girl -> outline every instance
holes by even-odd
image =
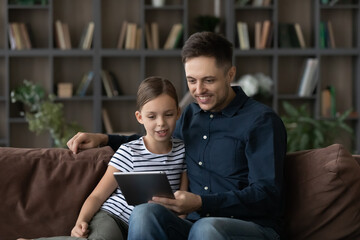
[[[186,167],[184,162],[185,152],[184,145],[181,140],[171,138],[176,124],[176,120],[180,117],[180,110],[176,90],[169,80],[158,77],[149,77],[140,84],[137,94],[137,110],[135,114],[137,121],[145,127],[146,135],[137,140],[121,145],[110,161],[106,172],[96,187],[86,200],[83,205],[75,225],[71,232],[71,237],[55,237],[50,239],[77,239],[72,237],[78,237],[92,239],[126,239],[128,226],[128,221],[134,206],[128,205],[119,188],[113,175],[114,172],[119,171],[127,172],[132,171],[165,171],[167,175],[173,191],[179,190],[187,190],[187,186]]]

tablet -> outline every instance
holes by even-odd
[[[170,198],[174,199],[174,195],[171,188],[165,172],[114,172],[114,176],[126,200],[129,205],[136,205],[148,202],[153,196],[157,196]]]

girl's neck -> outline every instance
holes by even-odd
[[[155,154],[166,154],[170,152],[172,148],[172,144],[171,140],[162,142],[154,141],[148,137],[144,135],[143,140],[145,145],[148,151]]]

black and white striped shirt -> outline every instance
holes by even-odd
[[[179,189],[180,185],[181,177],[182,172],[186,170],[185,157],[185,148],[182,140],[176,139],[172,139],[172,150],[166,154],[156,154],[152,153],[147,150],[142,137],[137,140],[121,145],[109,162],[110,165],[123,172],[152,171],[162,171],[166,173],[171,187],[174,192]],[[111,213],[127,223],[134,207],[127,204],[125,199],[121,191],[118,187],[114,192],[104,203],[101,208],[102,209]]]

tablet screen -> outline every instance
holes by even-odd
[[[153,196],[157,196],[170,198],[174,198],[174,196],[165,172],[115,172],[114,176],[126,200],[129,205],[136,205],[148,202]]]

